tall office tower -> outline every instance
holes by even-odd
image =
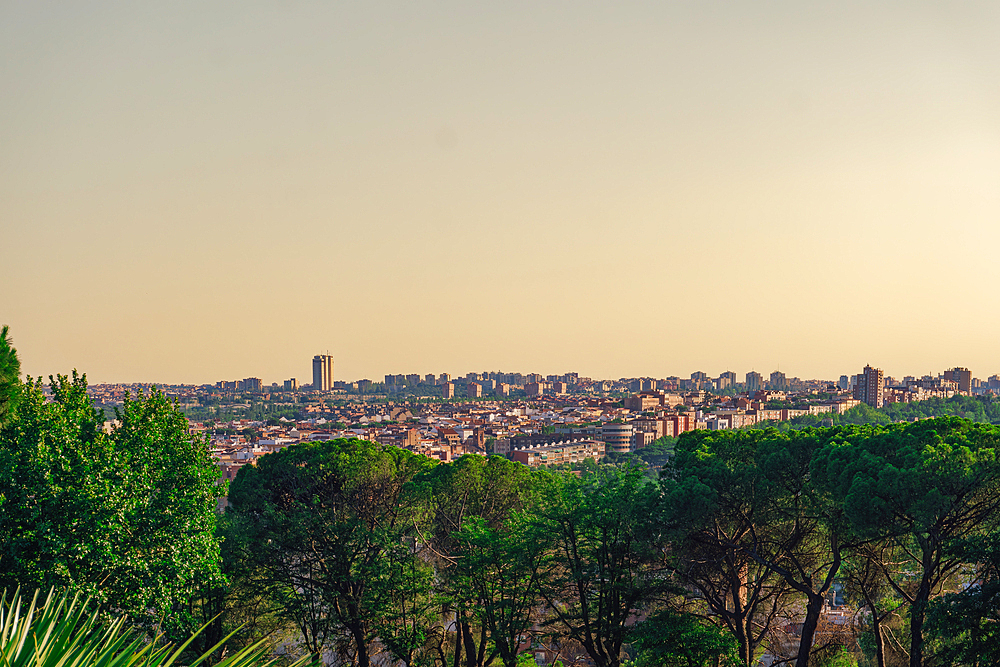
[[[329,355],[316,355],[313,359],[313,386],[314,390],[323,391],[330,391],[333,385],[333,357]]]
[[[846,375],[841,375],[838,382],[838,388],[842,390],[846,390],[850,389],[851,385],[850,378]]]
[[[763,380],[762,375],[755,371],[751,371],[746,374],[745,382],[748,392],[754,392],[759,390],[762,388]]]
[[[862,374],[858,376],[858,380],[854,390],[854,398],[876,408],[883,407],[884,376],[882,370],[866,365]]]
[[[972,386],[972,378],[970,369],[960,367],[956,367],[944,372],[944,379],[958,383],[959,391],[970,394]]]

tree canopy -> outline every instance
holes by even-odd
[[[218,472],[204,439],[189,434],[187,421],[160,391],[128,399],[116,413],[118,424],[106,431],[104,413],[94,408],[87,394],[85,377],[74,373],[71,379],[63,375],[50,381],[52,401],[46,400],[40,379],[19,384],[15,407],[0,436],[0,587],[47,588],[51,586],[77,588],[150,626],[155,624],[172,636],[188,635],[196,623],[187,613],[187,600],[200,584],[220,578],[219,547],[215,534]]]

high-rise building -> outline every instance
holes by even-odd
[[[747,391],[752,392],[756,392],[762,388],[763,378],[761,374],[755,371],[751,371],[746,374],[745,381]]]
[[[884,391],[884,376],[882,370],[866,365],[862,374],[858,376],[858,379],[854,389],[854,398],[863,402],[872,407],[879,408],[883,407],[884,401],[883,397]]]
[[[298,383],[296,378],[290,378],[292,379],[284,380],[283,387],[285,391],[298,391]]]
[[[958,384],[959,391],[970,394],[972,386],[972,375],[969,369],[960,367],[956,367],[944,372],[944,379],[952,381]]]
[[[788,382],[785,373],[777,370],[770,374],[769,388],[773,390],[787,390],[788,386]]]
[[[838,388],[842,390],[846,390],[850,389],[851,385],[850,377],[846,375],[841,375],[838,382]]]
[[[313,372],[313,389],[319,391],[330,391],[333,385],[333,357],[330,355],[315,355],[312,362]]]
[[[246,378],[237,382],[237,390],[253,392],[261,392],[263,387],[262,380],[259,378]]]
[[[442,390],[442,397],[446,399],[454,398],[455,394],[455,384],[446,381],[441,384]]]

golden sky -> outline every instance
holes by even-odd
[[[873,364],[898,377],[966,365],[980,378],[1000,372],[1000,262],[1000,3],[842,2],[252,2],[93,2],[0,2],[0,323],[9,323],[26,374],[86,371],[91,381],[211,382],[248,377],[310,381],[311,356],[330,350],[337,379],[494,370],[616,377],[783,370],[790,376],[835,378]]]

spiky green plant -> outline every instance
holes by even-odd
[[[18,393],[20,381],[20,362],[16,350],[11,343],[8,324],[0,328],[0,427],[5,422],[12,409],[13,405]]]
[[[179,646],[163,645],[157,641],[150,641],[136,629],[128,625],[125,617],[116,617],[102,613],[85,600],[65,593],[50,592],[44,602],[39,604],[39,592],[35,593],[26,609],[19,591],[8,597],[6,590],[0,597],[0,667],[167,667],[180,666],[180,661],[196,634]],[[270,657],[271,647],[262,640],[217,661],[213,667],[267,667],[276,661]],[[195,667],[208,660],[227,642],[227,638],[202,655],[190,661],[185,660],[186,667]],[[309,662],[304,658],[291,667],[305,667]]]

